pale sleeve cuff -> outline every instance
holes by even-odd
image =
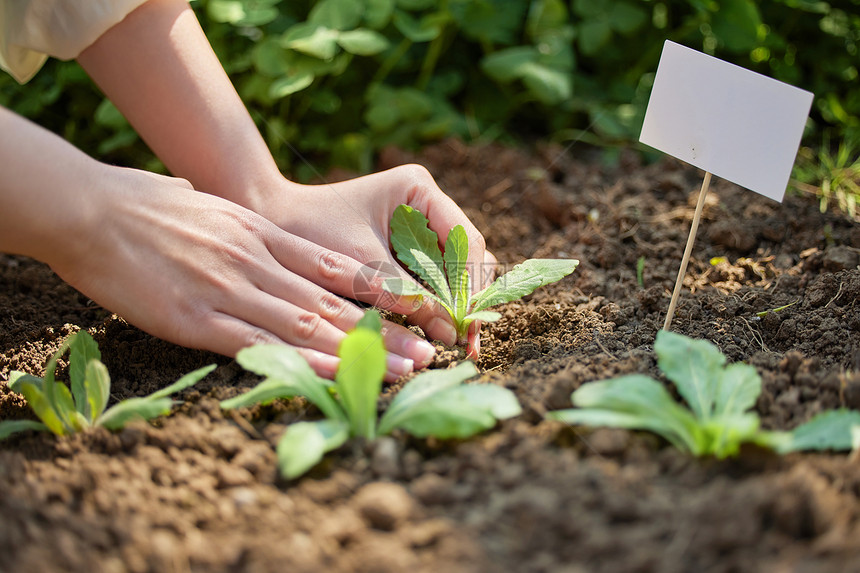
[[[65,60],[74,59],[84,50],[146,0],[0,0],[0,68],[11,74],[18,82],[25,83],[35,75],[49,56]]]

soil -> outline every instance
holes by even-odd
[[[393,150],[382,155],[379,168],[414,160],[425,165],[482,231],[499,260],[515,263],[529,257],[574,257],[582,263],[572,276],[501,309],[503,319],[483,329],[480,379],[513,389],[525,413],[475,438],[463,441],[420,440],[401,435],[339,449],[301,480],[285,481],[276,474],[274,445],[287,423],[320,415],[300,399],[224,413],[217,404],[259,381],[227,358],[170,345],[133,328],[63,283],[45,266],[25,258],[0,255],[0,380],[14,368],[38,375],[65,335],[83,328],[95,335],[112,378],[114,399],[143,395],[206,363],[218,362],[216,371],[181,397],[186,401],[169,417],[132,425],[117,433],[98,430],[67,438],[26,432],[0,444],[0,571],[128,572],[315,571],[348,572],[651,572],[860,572],[860,466],[852,454],[807,453],[784,456],[747,448],[735,460],[693,459],[647,433],[569,427],[542,419],[545,411],[570,406],[570,393],[584,383],[628,373],[658,375],[651,344],[663,322],[703,174],[670,159],[645,166],[633,152],[608,165],[590,151],[545,145],[526,151],[497,146],[471,147],[450,140],[413,155]],[[820,411],[845,406],[860,409],[860,227],[836,212],[821,213],[814,198],[789,195],[782,205],[715,178],[672,330],[714,342],[731,360],[753,364],[764,379],[756,408],[765,428],[788,430]],[[0,388],[0,418],[18,419],[31,417],[21,397]],[[462,355],[442,347],[434,367],[446,367]],[[399,386],[395,384],[384,394],[381,409]]]

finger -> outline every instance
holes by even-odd
[[[481,342],[480,338],[481,322],[476,320],[470,325],[468,333],[467,352],[467,358],[476,359],[479,357]]]

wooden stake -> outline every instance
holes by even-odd
[[[669,330],[683,283],[683,279],[685,275],[698,227],[705,200],[709,187],[712,176],[710,172],[706,172],[700,192],[688,239],[683,257],[665,321],[663,330]]]

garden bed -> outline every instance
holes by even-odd
[[[171,345],[150,337],[99,308],[55,277],[48,268],[24,258],[0,255],[0,380],[13,368],[38,375],[64,337],[80,327],[93,332],[112,378],[114,399],[144,395],[205,364],[218,361],[220,368],[182,396],[186,401],[172,416],[111,434],[101,429],[69,438],[24,433],[0,445],[0,571],[368,571],[500,571],[569,573],[591,571],[860,571],[860,464],[848,454],[792,454],[783,458],[751,447],[734,460],[693,459],[651,435],[620,430],[572,428],[542,419],[547,410],[570,407],[570,392],[584,383],[632,372],[658,375],[651,345],[665,317],[702,174],[671,159],[644,167],[633,154],[624,154],[616,167],[605,167],[595,155],[545,145],[529,153],[500,147],[472,148],[453,141],[432,146],[416,156],[393,151],[383,154],[381,168],[409,161],[423,162],[475,222],[499,260],[514,263],[532,257],[581,259],[573,275],[501,310],[503,319],[484,328],[480,366],[484,379],[513,389],[523,405],[523,415],[469,441],[418,440],[399,435],[368,446],[355,443],[331,454],[307,476],[291,483],[278,478],[273,445],[287,424],[319,415],[301,399],[224,413],[217,404],[259,381],[228,359]],[[791,429],[821,410],[860,406],[860,227],[836,213],[821,214],[813,198],[788,196],[782,205],[715,179],[672,330],[714,342],[733,361],[748,361],[762,374],[763,391],[755,407],[766,429]],[[22,399],[4,388],[0,394],[0,418],[28,418]],[[448,366],[459,354],[442,347],[434,368]],[[783,311],[756,315],[794,302]]]

